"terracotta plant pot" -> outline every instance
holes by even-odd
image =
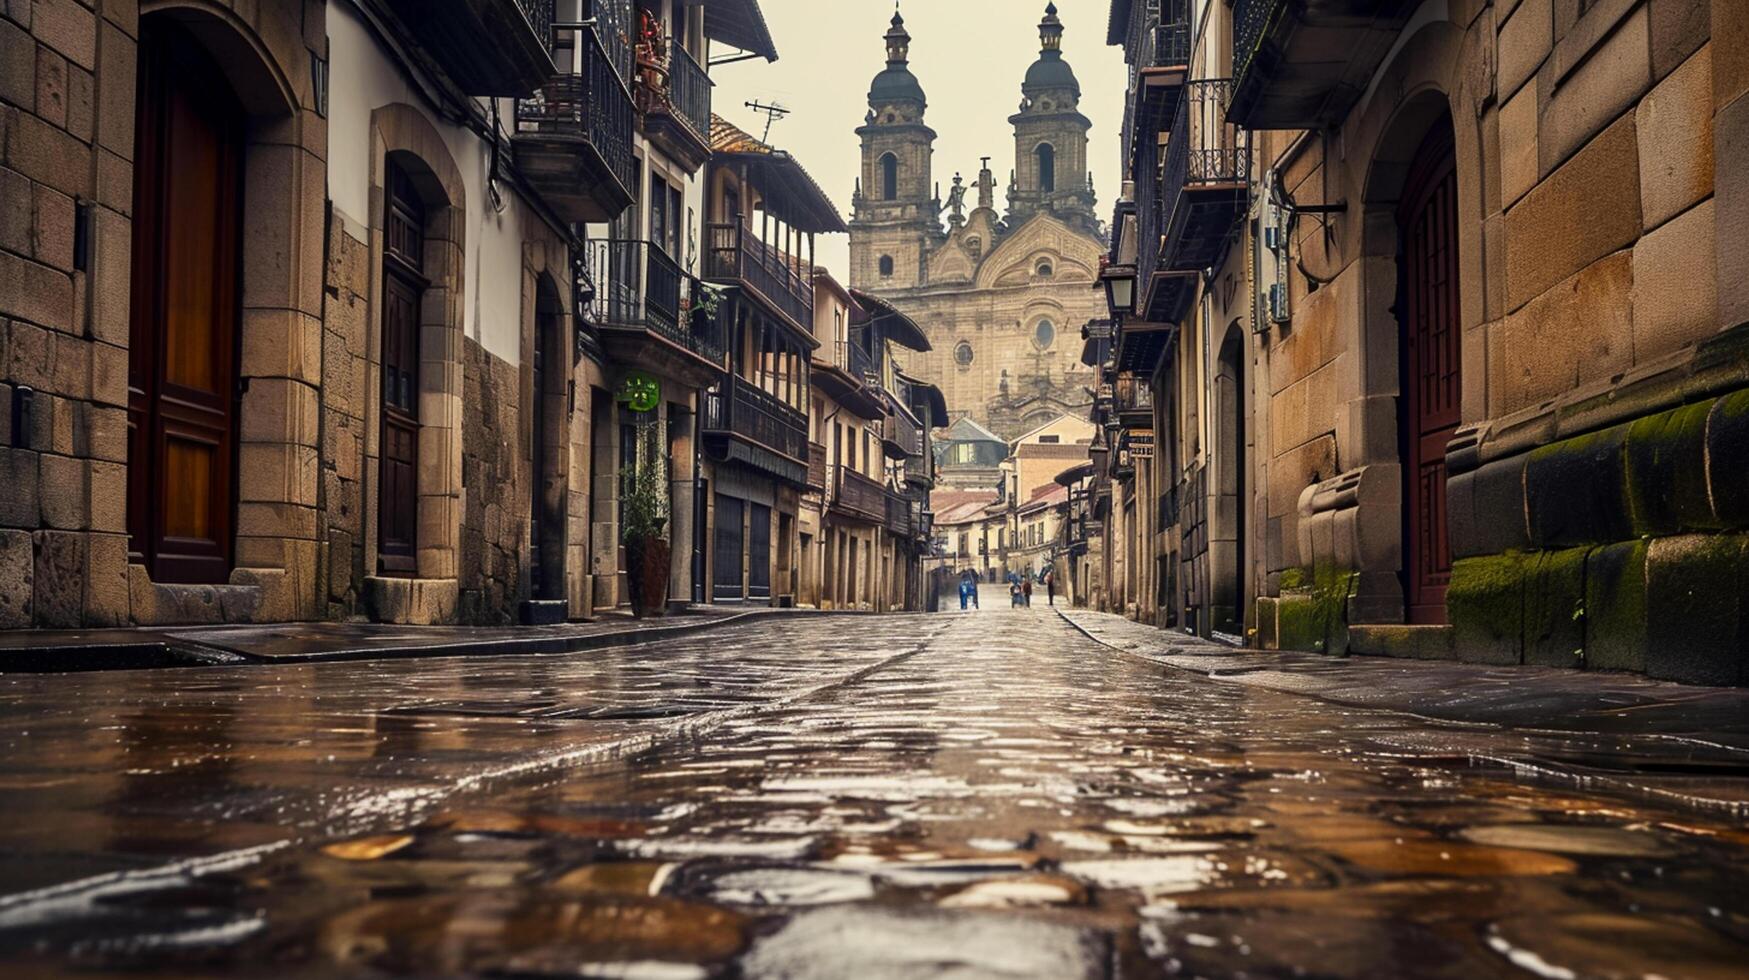
[[[670,545],[664,538],[627,541],[627,568],[632,609],[637,618],[666,615],[670,576]]]

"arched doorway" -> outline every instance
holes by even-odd
[[[237,382],[245,113],[225,75],[184,26],[164,17],[146,17],[140,24],[136,109],[136,146],[130,312],[128,521],[130,560],[145,564],[153,581],[164,583],[225,583],[231,570],[235,511]]]
[[[379,565],[383,575],[413,575],[417,569],[420,317],[423,295],[429,284],[423,273],[425,209],[412,177],[402,165],[392,158],[387,162],[384,209],[382,354],[381,365],[381,470],[379,512]]]
[[[1409,623],[1445,623],[1445,594],[1452,566],[1447,531],[1445,450],[1461,419],[1458,205],[1453,130],[1449,114],[1437,118],[1411,160],[1397,212],[1400,345],[1399,439],[1403,465],[1404,575],[1406,617]]]
[[[566,485],[560,465],[563,456],[569,395],[566,379],[569,365],[562,307],[553,279],[543,274],[537,281],[535,320],[531,362],[532,382],[530,448],[530,597],[536,600],[556,600],[566,598],[564,567],[566,511],[565,505]]]
[[[1214,384],[1215,456],[1214,462],[1216,506],[1214,512],[1220,526],[1212,527],[1211,558],[1215,594],[1212,601],[1214,629],[1231,634],[1242,635],[1247,601],[1245,568],[1246,518],[1248,499],[1246,476],[1245,340],[1239,325],[1231,326],[1221,345]]]

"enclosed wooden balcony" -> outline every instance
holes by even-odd
[[[826,447],[822,444],[810,442],[808,446],[808,470],[807,485],[809,489],[823,492],[828,486],[828,468]]]
[[[1147,429],[1153,427],[1154,415],[1153,392],[1145,377],[1126,372],[1120,375],[1114,385],[1113,407],[1119,422],[1126,429]]]
[[[560,217],[571,223],[605,222],[616,217],[631,204],[637,177],[632,147],[635,112],[629,92],[593,28],[566,31],[560,52],[568,67],[544,82],[534,94],[516,101],[516,131],[512,141],[517,167]]]
[[[882,423],[882,443],[886,456],[897,461],[919,455],[922,451],[922,432],[918,423],[902,410],[895,409],[886,415]]]
[[[739,287],[754,296],[800,331],[811,331],[813,322],[813,282],[810,264],[759,239],[743,221],[707,224],[704,269],[704,278],[714,283]]]
[[[1251,129],[1322,129],[1339,123],[1358,100],[1420,0],[1235,0],[1233,4],[1235,88],[1229,114],[1233,122]]]
[[[797,488],[804,488],[808,485],[809,447],[806,416],[777,397],[738,375],[729,375],[712,391],[705,395],[702,430],[713,457],[753,467]]]
[[[448,0],[439,4],[423,0],[387,0],[417,42],[468,96],[524,97],[546,83],[556,72],[552,46],[554,0]]]
[[[840,516],[864,523],[880,525],[885,523],[887,516],[887,491],[883,484],[843,465],[838,465],[834,467],[829,505],[829,509]]]

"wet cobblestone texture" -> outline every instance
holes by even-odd
[[[1166,657],[1244,655],[1171,639],[1150,650],[1117,619],[1075,615],[1083,630],[1044,606],[931,616],[825,617],[740,624],[644,647],[566,656],[233,667],[0,679],[0,970],[12,974],[627,977],[1739,977],[1749,962],[1749,829],[1713,801],[1584,779],[1521,761],[1571,738],[1588,752],[1600,736],[1436,720],[1172,666]]]

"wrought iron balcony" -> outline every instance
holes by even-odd
[[[839,463],[833,467],[832,488],[829,508],[846,517],[871,524],[885,524],[887,489],[879,482]]]
[[[798,486],[805,486],[808,478],[809,450],[806,415],[738,375],[729,375],[717,388],[706,395],[703,429],[706,436],[728,437],[761,452],[748,453],[729,451],[726,457],[761,468]]]
[[[719,325],[690,312],[695,284],[660,247],[639,240],[598,240],[585,243],[586,268],[596,288],[591,314],[600,329],[604,343],[615,349],[616,355],[658,372],[683,368],[694,384],[715,379],[713,374],[698,375],[699,369],[714,373],[724,360]]]
[[[884,417],[882,425],[882,443],[888,457],[897,460],[919,455],[922,451],[922,434],[920,426],[906,415],[898,411],[893,411]]]
[[[390,5],[417,41],[448,74],[465,94],[476,96],[523,97],[549,80],[556,72],[552,50],[553,0],[449,0],[443,3],[431,3],[427,0],[389,0]]]
[[[643,114],[643,131],[666,152],[692,169],[701,167],[710,154],[710,121],[713,84],[706,71],[684,47],[676,43],[667,43],[665,63],[658,65],[640,63],[636,85],[638,110]]]
[[[1123,159],[1132,160],[1139,141],[1152,141],[1174,119],[1187,77],[1193,38],[1188,0],[1151,0],[1132,6],[1130,28],[1126,46],[1126,58],[1130,66],[1130,105],[1133,111],[1128,123]]]
[[[1162,175],[1159,219],[1163,220],[1157,271],[1198,272],[1216,263],[1224,252],[1233,229],[1246,208],[1251,172],[1250,133],[1227,120],[1227,108],[1232,92],[1231,79],[1209,79],[1189,83],[1168,141]]]
[[[560,217],[572,223],[601,222],[614,218],[632,203],[636,176],[632,149],[634,112],[630,95],[594,29],[578,28],[563,32],[566,42],[561,51],[570,64],[565,70],[548,78],[532,95],[517,100],[515,114],[516,130],[512,140],[517,167]]]
[[[1420,0],[1235,0],[1233,6],[1234,70],[1236,85],[1230,112],[1232,120],[1251,129],[1322,129],[1339,123],[1358,100]]]
[[[807,264],[758,239],[743,221],[708,224],[703,277],[715,283],[738,286],[757,297],[774,312],[785,317],[800,331],[811,332],[813,320],[813,279]]]

